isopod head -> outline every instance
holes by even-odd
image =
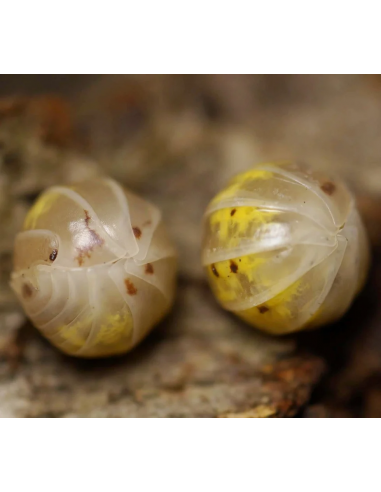
[[[204,217],[203,262],[212,290],[221,305],[258,329],[275,334],[284,334],[310,327],[315,327],[334,321],[343,315],[364,283],[368,266],[368,245],[365,231],[351,194],[343,183],[300,164],[282,163],[278,164],[261,164],[235,177],[209,204]]]
[[[136,345],[169,310],[174,299],[176,268],[176,253],[164,227],[159,209],[127,190],[111,179],[97,178],[92,180],[68,187],[52,187],[45,191],[36,201],[27,215],[23,229],[16,237],[14,252],[14,268],[11,278],[11,284],[27,315],[44,336],[65,353],[81,357],[102,357],[126,352]]]

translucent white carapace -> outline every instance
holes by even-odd
[[[365,231],[351,194],[342,183],[299,164],[284,163],[280,164],[261,164],[246,172],[237,176],[212,200],[205,214],[203,248],[203,261],[211,287],[220,304],[257,328],[276,334],[288,333],[308,327],[314,327],[334,321],[344,314],[364,283],[368,266],[368,245]]]
[[[45,191],[37,200],[26,217],[23,231],[16,236],[14,255],[14,269],[11,279],[11,285],[32,322],[53,344],[66,353],[82,357],[100,357],[126,352],[136,345],[147,333],[170,309],[174,297],[176,270],[176,253],[166,233],[159,210],[154,206],[123,188],[111,179],[98,178],[68,187],[52,187]]]

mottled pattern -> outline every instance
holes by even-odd
[[[203,253],[203,263],[213,292],[222,306],[257,328],[275,334],[283,334],[331,323],[344,314],[363,285],[368,269],[369,249],[367,235],[356,208],[354,197],[340,179],[333,180],[320,171],[298,163],[260,163],[247,171],[234,177],[210,203],[204,216]]]

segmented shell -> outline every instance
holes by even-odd
[[[69,187],[51,187],[37,199],[26,218],[23,231],[16,236],[14,254],[14,271],[11,278],[11,285],[32,322],[54,345],[68,354],[86,357],[106,356],[126,352],[136,345],[147,333],[168,311],[174,299],[176,267],[176,253],[166,233],[159,209],[124,188],[111,179],[99,178]]]
[[[212,288],[217,299],[223,307],[259,329],[272,333],[281,334],[329,323],[343,315],[362,286],[366,277],[368,261],[368,245],[365,231],[351,194],[343,184],[301,164],[284,163],[280,164],[262,164],[234,178],[225,189],[212,200],[205,214],[203,250],[203,262]]]

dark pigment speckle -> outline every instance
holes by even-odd
[[[138,227],[133,227],[133,231],[134,235],[137,239],[140,239],[142,234],[141,229]]]
[[[56,249],[54,249],[51,253],[49,257],[49,260],[53,262],[57,258],[58,250]]]
[[[130,279],[125,279],[124,283],[125,283],[127,293],[132,296],[137,294],[137,290],[133,283],[132,283]]]
[[[335,184],[331,182],[327,181],[321,185],[321,188],[323,192],[330,196],[335,192],[336,188]]]
[[[30,298],[33,294],[33,290],[29,284],[24,283],[22,286],[22,294],[23,298]]]
[[[260,313],[263,314],[269,311],[269,308],[264,305],[259,306],[257,307]]]
[[[238,265],[232,260],[230,260],[230,269],[232,273],[237,273],[238,271]]]

